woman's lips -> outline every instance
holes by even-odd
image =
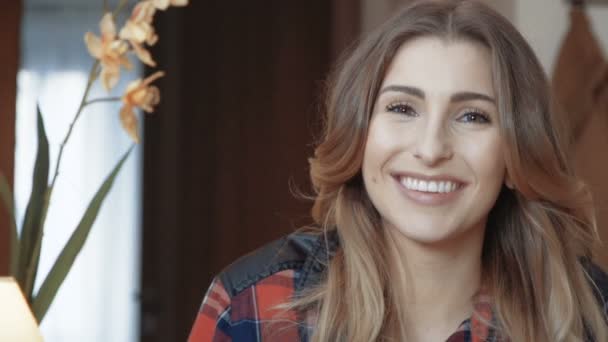
[[[429,206],[438,206],[446,204],[456,199],[462,192],[467,184],[453,177],[445,176],[435,176],[431,177],[408,175],[400,174],[402,175],[392,175],[399,190],[410,200],[420,205]]]

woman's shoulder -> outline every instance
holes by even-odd
[[[270,327],[268,322],[274,321],[293,322],[298,321],[295,312],[278,310],[277,305],[289,302],[299,290],[316,283],[320,279],[330,254],[326,252],[336,247],[335,239],[328,239],[335,234],[299,231],[268,244],[238,259],[217,275],[213,281],[204,298],[190,335],[189,342],[204,342],[220,340],[230,337],[239,341],[253,341],[268,340],[262,337],[272,336],[272,340],[285,340],[294,341],[307,334],[301,327],[288,326],[281,330],[280,338],[273,334],[277,325]]]
[[[312,281],[316,281],[319,275],[323,270],[328,258],[328,248],[332,248],[336,244],[330,236],[321,232],[309,230],[310,231],[297,231],[265,245],[238,259],[220,272],[216,278],[222,285],[230,297],[234,297],[248,288],[261,282],[280,283],[285,285],[289,281],[296,290]]]

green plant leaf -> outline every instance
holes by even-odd
[[[52,302],[59,288],[69,272],[75,260],[86,241],[92,226],[96,219],[103,202],[110,190],[116,177],[133,148],[132,146],[124,155],[107,178],[94,196],[81,220],[68,241],[62,250],[34,299],[32,306],[34,314],[39,323],[41,322]]]
[[[20,243],[17,228],[14,209],[14,198],[12,193],[11,188],[5,176],[0,171],[0,195],[9,215],[10,222],[11,226],[10,244],[10,272],[12,276],[16,275],[19,255]]]
[[[17,275],[25,293],[28,298],[33,286],[34,279],[27,279],[27,269],[38,265],[32,265],[34,258],[36,241],[41,239],[43,228],[41,225],[41,217],[46,210],[45,200],[48,190],[49,164],[49,147],[43,119],[38,106],[37,115],[37,123],[38,149],[34,168],[32,188],[22,227],[20,255]]]

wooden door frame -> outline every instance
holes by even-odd
[[[0,40],[3,44],[3,51],[0,55],[0,90],[0,171],[7,179],[10,185],[13,186],[14,172],[15,125],[17,83],[17,74],[19,66],[20,44],[20,28],[22,9],[22,0],[5,2],[0,11]],[[4,208],[0,210],[0,276],[9,274],[10,225],[7,212]]]

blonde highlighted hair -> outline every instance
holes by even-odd
[[[549,86],[540,64],[526,41],[508,21],[486,6],[474,1],[425,1],[414,2],[356,45],[341,62],[329,80],[323,135],[310,161],[312,182],[317,193],[312,215],[325,232],[336,231],[341,246],[330,261],[323,282],[305,292],[291,304],[296,308],[316,315],[313,341],[356,341],[403,340],[407,329],[403,325],[404,311],[399,305],[403,287],[390,276],[395,249],[363,186],[361,168],[368,127],[382,80],[396,52],[404,42],[419,36],[434,36],[449,40],[471,40],[483,44],[491,51],[494,85],[497,94],[501,131],[506,147],[505,160],[514,191],[504,186],[488,219],[482,257],[483,281],[493,299],[497,328],[502,337],[517,341],[583,341],[587,333],[598,341],[608,341],[608,334],[604,313],[596,297],[597,290],[581,263],[590,258],[591,247],[597,240],[590,193],[583,183],[575,177],[566,153],[568,138],[555,113]]]

